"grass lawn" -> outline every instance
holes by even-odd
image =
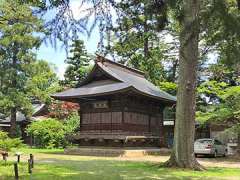
[[[235,168],[208,168],[208,170],[203,172],[199,172],[179,169],[175,169],[161,168],[156,164],[148,162],[140,162],[124,161],[111,158],[104,158],[80,156],[76,156],[66,155],[62,154],[63,150],[49,150],[27,149],[23,149],[24,154],[22,158],[22,161],[19,165],[20,179],[26,180],[31,178],[27,172],[27,166],[26,161],[28,157],[26,153],[33,153],[35,158],[35,165],[31,179],[37,179],[42,180],[49,179],[53,180],[57,179],[72,180],[104,180],[135,179],[139,180],[162,179],[177,179],[175,180],[184,179],[240,179],[240,169]],[[11,157],[6,165],[0,160],[0,179],[14,179],[13,174],[13,162],[16,157]]]

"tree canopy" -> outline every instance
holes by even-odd
[[[32,100],[35,98],[41,99],[47,101],[46,94],[56,77],[56,76],[50,67],[46,62],[42,61],[37,62],[35,53],[33,52],[41,45],[41,36],[44,32],[43,26],[43,22],[38,16],[34,15],[30,4],[23,4],[13,0],[4,1],[0,5],[0,55],[0,106],[3,113],[11,116],[11,132],[12,136],[15,136],[16,130],[16,115],[17,111],[21,112],[27,116],[31,115],[32,111]]]
[[[81,81],[85,78],[88,72],[89,65],[90,61],[90,56],[87,52],[84,45],[84,42],[80,40],[74,40],[71,46],[70,53],[72,56],[67,58],[65,61],[68,65],[65,72],[64,77],[65,78],[63,82],[64,85],[71,87],[77,87]]]

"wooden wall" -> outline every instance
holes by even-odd
[[[84,113],[84,111],[81,116],[82,117],[80,131],[99,132],[116,132],[121,131],[122,127],[121,128],[122,122],[122,112],[114,112],[110,111],[108,112],[88,112]]]
[[[114,96],[102,97],[94,101],[88,101],[80,104],[81,108],[81,112],[80,113],[81,117],[80,130],[82,132],[110,133],[115,132],[123,133],[131,135],[146,135],[144,134],[159,136],[163,136],[163,106],[149,99],[133,95],[120,94]],[[94,108],[94,103],[103,100],[108,102],[107,108]]]

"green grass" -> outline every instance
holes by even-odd
[[[48,150],[26,149],[22,149],[22,152],[27,153],[34,153],[36,160],[35,166],[33,170],[32,179],[41,180],[49,179],[54,180],[62,179],[67,180],[119,180],[123,179],[130,180],[139,180],[162,179],[174,179],[178,180],[197,179],[240,179],[240,169],[226,168],[210,168],[206,171],[200,172],[187,170],[163,168],[156,164],[144,162],[120,161],[116,159],[106,158],[87,157],[79,156],[73,156],[61,154],[62,150]],[[4,179],[9,180],[13,179],[13,162],[8,162],[5,166],[4,162],[0,161],[0,179]],[[24,180],[31,179],[27,171],[26,156],[19,165],[20,179]]]

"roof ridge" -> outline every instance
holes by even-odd
[[[109,59],[105,57],[98,54],[96,54],[96,58],[95,62],[99,62],[103,64],[105,63],[103,62],[107,62],[118,66],[131,71],[141,75],[144,76],[145,76],[145,73],[143,71],[133,68],[126,66],[122,64]]]
[[[114,78],[122,82],[125,82],[124,79],[123,79],[120,77],[110,69],[109,68],[108,69],[106,65],[105,67],[105,65],[101,63],[101,64],[97,62],[96,65],[101,68],[104,72],[108,74]]]

